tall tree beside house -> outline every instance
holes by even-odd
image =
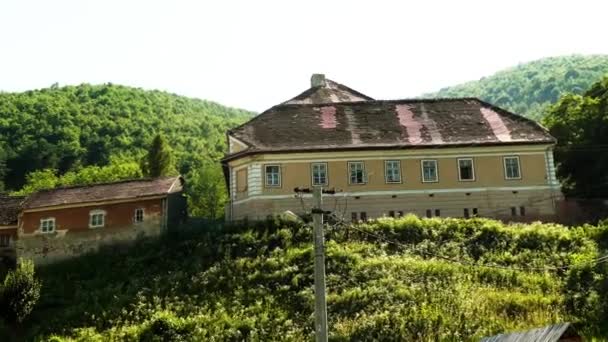
[[[166,141],[165,137],[160,134],[155,136],[152,142],[147,155],[143,161],[142,168],[146,176],[153,178],[164,176],[173,175],[177,174],[171,149]]]
[[[13,334],[17,335],[21,323],[30,315],[40,296],[41,286],[41,282],[35,276],[34,265],[31,260],[21,260],[16,269],[9,272],[0,288],[0,316]],[[14,340],[19,340],[18,336],[14,336]]]
[[[202,167],[191,172],[187,176],[188,182],[186,183],[187,189],[189,206],[192,216],[205,218],[213,220],[222,218],[224,214],[224,208],[228,198],[224,178],[221,167],[218,163],[208,161],[203,163]]]
[[[565,193],[579,197],[599,197],[608,198],[608,74],[581,95],[573,94],[568,94],[562,97],[549,111],[543,122],[549,128],[552,135],[557,138],[558,142],[555,152],[557,163],[557,175],[562,182]]]

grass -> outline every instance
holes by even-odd
[[[507,225],[489,219],[419,219],[413,215],[398,219],[382,219],[352,227],[330,227],[327,231],[327,299],[331,341],[372,340],[463,341],[512,330],[526,329],[563,321],[573,321],[587,337],[601,339],[608,337],[606,322],[608,306],[600,294],[608,289],[606,264],[580,266],[565,270],[525,271],[516,268],[558,266],[585,263],[604,254],[608,227],[604,225],[568,228],[557,225],[540,223]],[[26,327],[28,340],[81,341],[243,341],[298,341],[314,339],[314,316],[312,234],[309,226],[280,221],[269,221],[209,229],[203,226],[190,228],[159,240],[142,240],[130,249],[110,249],[58,264],[39,267],[38,273],[43,283],[42,298]],[[504,268],[470,266],[490,263]]]

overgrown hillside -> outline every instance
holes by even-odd
[[[575,55],[571,56],[552,57],[518,65],[512,68],[500,71],[488,77],[458,85],[444,88],[435,93],[423,95],[433,97],[455,97],[470,96],[477,97],[517,113],[535,119],[540,119],[545,113],[547,106],[557,101],[560,96],[566,93],[572,93],[581,94],[608,72],[608,55],[594,55],[588,56]]]
[[[111,84],[99,85],[82,84],[77,86],[56,87],[19,93],[0,93],[0,192],[3,181],[8,190],[18,190],[24,183],[26,175],[32,171],[49,168],[58,170],[60,174],[83,166],[108,164],[112,156],[121,155],[135,160],[141,156],[157,133],[164,133],[174,149],[181,173],[187,173],[191,166],[200,164],[201,158],[217,159],[225,150],[225,130],[249,119],[254,114],[243,110],[225,107],[217,103],[184,97],[160,91],[151,91]]]
[[[412,215],[396,220],[385,219],[353,227],[331,228],[327,230],[327,279],[329,326],[332,341],[382,340],[387,341],[466,341],[501,332],[540,326],[554,322],[575,321],[587,336],[607,337],[608,302],[603,294],[608,290],[606,263],[593,263],[605,251],[608,226],[574,228],[539,224],[507,226],[488,219],[420,219]],[[55,341],[243,341],[305,341],[313,338],[313,264],[311,228],[277,221],[215,229],[200,226],[158,242],[143,242],[131,250],[106,251],[77,260],[37,269],[43,282],[42,298],[27,326],[29,338],[56,336]],[[571,269],[550,269],[573,264],[582,265]],[[476,267],[468,264],[488,264],[497,267]],[[521,270],[530,267],[545,269]]]

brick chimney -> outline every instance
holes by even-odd
[[[323,74],[313,74],[311,78],[311,87],[322,87],[326,85],[325,79],[325,75]]]

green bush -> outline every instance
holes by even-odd
[[[602,241],[606,227],[585,226],[572,228],[541,223],[508,225],[488,219],[421,219],[411,215],[398,219],[381,219],[350,227],[328,227],[326,246],[327,299],[330,335],[333,341],[368,340],[387,340],[454,341],[471,340],[505,331],[530,328],[561,321],[576,321],[589,337],[608,338],[602,323],[606,318],[606,302],[601,295],[606,289],[606,264],[568,269],[526,270],[528,266],[543,267],[586,263],[603,254]],[[314,335],[314,314],[312,229],[307,225],[273,218],[266,221],[226,225],[220,229],[202,226],[178,231],[162,240],[145,240],[124,254],[108,250],[73,260],[40,268],[39,273],[44,282],[43,295],[27,326],[30,339],[55,337],[67,340],[86,341],[126,340],[130,341],[153,340],[277,341],[310,340]]]
[[[29,260],[20,260],[16,269],[9,272],[5,278],[0,291],[0,315],[7,323],[12,325],[18,323],[22,323],[25,319],[33,310],[40,296],[41,283],[35,277],[34,266],[33,262]]]

